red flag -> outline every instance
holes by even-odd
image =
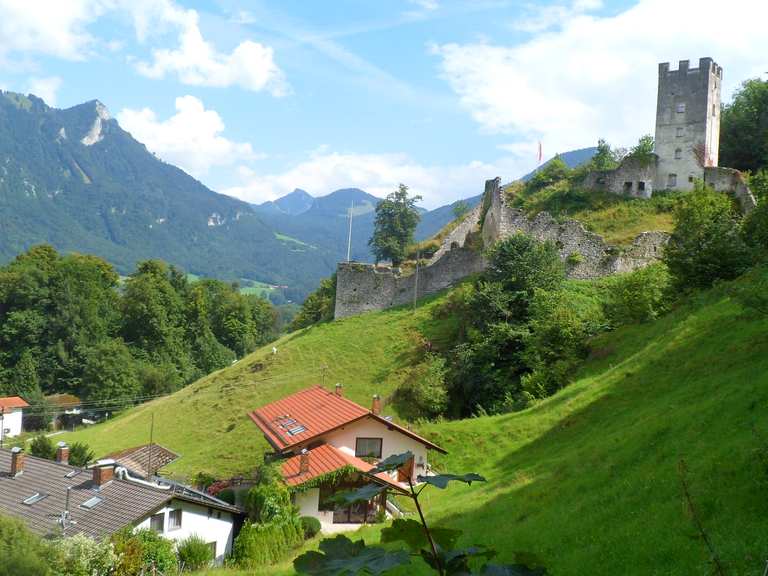
[[[540,140],[538,143],[538,163],[541,164],[543,157],[542,144]]]

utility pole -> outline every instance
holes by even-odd
[[[154,411],[151,415],[150,437],[150,441],[148,455],[148,465],[147,463],[148,478],[151,478],[152,474],[152,461],[153,443],[154,421]]]
[[[4,434],[4,407],[0,407],[0,448],[3,448]]]
[[[350,209],[349,213],[348,234],[348,239],[347,256],[346,261],[349,262],[351,261],[351,249],[352,227],[352,221],[354,205],[354,200],[352,200]]]

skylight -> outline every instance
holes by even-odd
[[[66,478],[72,478],[80,474],[80,470],[76,469],[72,470],[65,475]]]
[[[92,509],[102,502],[103,498],[95,496],[83,502],[80,506],[83,508],[88,509]]]
[[[49,495],[43,494],[38,492],[22,501],[23,504],[30,506],[44,499]]]
[[[288,434],[292,436],[299,434],[307,430],[303,425],[297,425],[287,430]]]

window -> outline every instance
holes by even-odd
[[[682,157],[682,149],[679,148],[675,150],[674,157],[676,159],[681,159]]]
[[[678,103],[676,109],[677,113],[684,113],[686,110],[686,104],[684,103]]]
[[[688,178],[688,182],[693,183],[694,181],[694,176],[690,175]]]
[[[334,495],[334,488],[329,485],[321,485],[319,489],[319,500],[318,511],[334,511],[336,507],[335,503],[331,499]]]
[[[366,457],[377,458],[381,458],[382,452],[382,438],[357,438],[356,443],[355,456],[361,458]]]
[[[631,193],[633,187],[633,183],[630,181],[626,182],[624,182],[623,186],[623,190],[625,194],[627,193]]]
[[[639,181],[638,184],[638,191],[643,192],[645,191],[646,187],[646,183],[643,181]]]
[[[169,530],[176,530],[181,528],[182,524],[182,509],[176,509],[169,512]]]
[[[716,116],[717,114],[717,108],[716,104],[713,104],[712,107],[712,116]]]
[[[668,180],[667,184],[669,188],[671,188],[676,187],[677,183],[677,175],[675,174],[668,174]]]
[[[44,499],[49,495],[41,493],[36,493],[31,496],[23,500],[22,503],[25,505],[30,506]]]
[[[680,138],[681,137],[683,136],[684,132],[684,128],[682,127],[677,127],[676,132],[676,137]]]
[[[83,502],[80,506],[86,509],[91,509],[95,507],[103,501],[103,498],[95,496]]]
[[[164,513],[161,512],[152,516],[150,519],[150,529],[158,533],[162,534],[164,531]]]

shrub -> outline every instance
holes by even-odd
[[[276,517],[270,522],[263,524],[246,521],[234,543],[233,550],[233,556],[238,565],[247,569],[251,569],[279,562],[290,554],[291,550],[296,548],[304,542],[304,532],[301,521],[296,515]]]
[[[745,308],[751,311],[764,316],[768,316],[768,269],[764,267],[757,267],[742,278],[730,288],[729,292],[731,296]]]
[[[303,530],[304,538],[308,540],[312,538],[318,534],[321,530],[321,523],[317,518],[308,516],[302,516],[300,519],[301,525]]]
[[[235,504],[235,490],[231,487],[227,487],[218,492],[217,497],[227,503],[233,505]]]
[[[566,263],[570,266],[575,266],[583,262],[584,258],[581,253],[577,252],[572,252],[574,253],[569,254],[566,259]]]
[[[50,438],[44,435],[38,435],[31,441],[29,453],[34,456],[51,460],[55,458],[56,452],[56,448]]]
[[[54,542],[52,548],[54,553],[53,568],[55,573],[70,576],[100,576],[110,574],[118,560],[113,544],[108,541],[96,541],[81,533],[71,537],[63,538]]]
[[[665,252],[665,260],[678,288],[698,287],[702,288],[709,287],[716,279],[732,279],[741,274],[751,263],[751,255],[740,234],[737,220],[730,197],[714,191],[697,181],[695,190],[680,203],[675,212],[675,228]]]
[[[262,467],[267,469],[261,471],[260,483],[249,490],[246,499],[245,507],[249,517],[252,521],[266,523],[276,517],[288,515],[293,512],[293,506],[290,499],[290,494],[287,488],[283,483],[272,476],[267,467]]]
[[[178,543],[177,548],[178,557],[181,564],[185,570],[193,571],[202,569],[210,565],[214,558],[212,548],[200,537],[194,534]]]
[[[87,443],[75,442],[70,446],[69,459],[69,463],[73,466],[84,468],[95,459],[95,454],[90,449]]]
[[[745,243],[750,246],[764,251],[768,249],[768,197],[745,217],[742,226],[742,236]]]
[[[395,392],[393,399],[401,415],[410,420],[422,418],[434,418],[444,413],[447,409],[449,398],[445,380],[447,369],[445,359],[435,354],[427,354],[425,359],[408,370],[405,379]]]
[[[604,303],[605,315],[613,326],[651,321],[668,310],[670,299],[670,288],[671,280],[668,270],[663,264],[659,263],[617,277],[610,287]]]
[[[47,560],[47,552],[43,543],[20,522],[16,520],[0,516],[0,576],[47,576],[51,574]]]
[[[134,576],[144,569],[155,569],[160,573],[173,573],[177,567],[177,561],[173,542],[148,529],[143,529],[132,533],[129,527],[113,535],[112,540],[115,552],[118,554],[119,560],[115,570],[115,576]]]

